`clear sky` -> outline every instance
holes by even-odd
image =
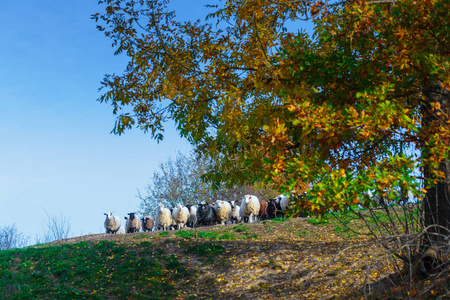
[[[164,141],[158,144],[138,129],[134,129],[121,136],[110,135],[114,122],[111,105],[98,103],[100,82],[105,74],[122,73],[126,63],[126,56],[114,56],[111,41],[98,31],[90,15],[102,10],[95,0],[2,0],[0,7],[0,180],[0,227],[13,224],[34,242],[36,235],[42,235],[47,218],[46,212],[56,215],[61,214],[70,219],[72,236],[103,232],[104,212],[113,211],[123,219],[126,213],[138,210],[137,189],[144,191],[159,163],[167,161],[170,156],[174,157],[177,151],[187,152],[192,148],[185,140],[181,140],[171,124],[167,126]],[[197,14],[200,1],[178,1],[181,13],[191,16]]]

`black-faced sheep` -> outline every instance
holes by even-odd
[[[154,227],[155,223],[152,217],[150,216],[146,216],[141,219],[142,224],[142,228],[144,232],[148,231],[152,231],[153,227]]]
[[[270,219],[282,217],[284,217],[284,213],[281,208],[279,201],[276,199],[269,199],[268,204],[266,210],[267,217]]]
[[[231,223],[239,223],[241,220],[240,206],[236,204],[236,201],[232,200],[234,201],[229,201],[231,207],[231,211],[230,218]]]
[[[256,196],[252,195],[245,195],[241,202],[241,213],[244,218],[248,218],[250,222],[254,222],[254,219],[256,221],[258,215],[260,210],[260,204],[259,200]]]
[[[130,233],[139,232],[141,228],[141,224],[140,219],[136,217],[135,213],[128,213],[129,217],[130,218],[124,217],[126,220],[126,233]]]
[[[216,218],[216,222],[219,224],[226,225],[229,220],[230,220],[231,210],[231,205],[227,201],[217,200],[215,206]]]
[[[104,225],[106,232],[106,233],[110,233],[115,234],[119,230],[121,223],[120,217],[116,215],[112,215],[112,213],[110,212],[108,213],[104,213],[105,216],[106,214],[106,218],[104,224]]]
[[[207,203],[202,202],[202,203],[198,205],[197,214],[197,223],[200,225],[208,226],[209,225],[214,225],[216,221],[216,216],[214,208],[209,204]]]
[[[158,229],[167,230],[168,230],[172,223],[172,216],[170,210],[166,208],[161,204],[160,204],[158,208],[158,210],[156,218],[156,225]]]

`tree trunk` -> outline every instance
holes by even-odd
[[[424,215],[425,227],[432,225],[438,225],[446,228],[450,231],[450,202],[449,195],[450,193],[448,181],[449,179],[449,162],[447,158],[446,162],[442,162],[440,166],[441,170],[445,170],[446,176],[446,180],[438,183],[431,187],[427,188],[427,192],[426,196],[424,200]],[[449,235],[449,231],[442,228],[437,228],[432,230],[432,232],[437,232],[444,235]],[[425,170],[424,174],[426,179],[431,177],[429,171]]]
[[[446,253],[449,247],[447,238],[450,234],[450,155],[443,159],[439,162],[439,170],[446,175],[436,183],[434,183],[434,177],[429,166],[424,165],[424,176],[426,189],[427,193],[423,201],[424,224],[424,228],[428,228],[427,234],[424,235],[420,251],[414,260],[413,266],[416,271],[412,272],[411,276],[419,271],[421,276],[427,277],[431,275],[442,271],[443,266],[448,263],[448,259],[444,265],[440,253]],[[442,87],[440,83],[434,83],[429,85],[424,93],[427,99],[427,104],[423,105],[422,109],[423,123],[423,130],[430,135],[438,132],[440,128],[449,126],[448,119],[450,111],[450,91]],[[431,155],[425,144],[422,152],[423,160],[427,160]],[[450,154],[448,145],[449,137],[442,134],[441,140],[445,141],[447,149],[447,153]],[[434,110],[432,104],[436,103],[440,104],[440,110]],[[429,139],[425,136],[424,143]]]
[[[437,242],[442,241],[443,236],[448,236],[450,231],[450,161],[448,157],[440,162],[439,167],[439,171],[443,171],[445,175],[444,179],[440,180],[437,184],[431,185],[433,178],[429,168],[427,167],[424,168],[424,175],[427,193],[424,202],[424,222],[425,228],[431,225],[438,225],[445,228],[434,227],[430,231],[436,234],[430,235],[431,241]],[[440,103],[440,115],[431,109],[432,106],[424,107],[423,114],[424,118],[423,123],[424,128],[431,127],[431,132],[436,132],[440,126],[449,126],[448,122],[448,118],[450,111],[450,91],[442,87],[440,83],[435,83],[430,85],[425,93],[429,104],[434,103]],[[448,148],[448,141],[449,137],[444,136],[442,137],[446,142]],[[439,238],[436,233],[441,235]],[[427,151],[424,152],[426,157]]]

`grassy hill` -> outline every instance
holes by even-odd
[[[423,294],[423,286],[430,283],[425,281],[416,282],[417,288],[402,286],[393,275],[395,260],[368,237],[358,236],[338,221],[306,218],[278,219],[251,224],[239,224],[164,232],[139,233],[123,235],[90,235],[22,249],[0,251],[0,299],[344,299],[377,298],[432,297],[449,287],[445,283],[440,291],[434,288]],[[362,226],[357,219],[348,218],[345,223],[356,228]]]

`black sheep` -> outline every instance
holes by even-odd
[[[269,199],[266,210],[266,212],[268,219],[271,219],[280,217],[284,217],[284,213],[281,208],[279,201],[278,201],[275,199]]]
[[[207,203],[202,203],[198,205],[197,214],[197,224],[205,226],[212,225],[214,225],[216,221],[216,216],[215,211],[213,207]]]

